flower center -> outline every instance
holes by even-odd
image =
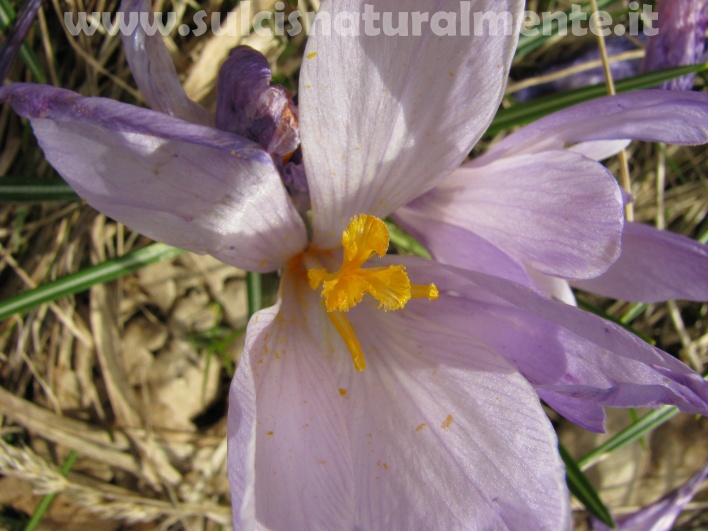
[[[362,214],[352,218],[342,237],[344,253],[341,267],[337,272],[331,273],[325,269],[308,269],[309,286],[313,289],[318,289],[322,284],[322,299],[331,321],[343,339],[352,356],[355,368],[361,372],[366,366],[361,346],[348,319],[344,314],[361,301],[365,293],[371,294],[379,303],[379,309],[386,311],[403,309],[410,299],[417,298],[437,299],[439,295],[436,285],[415,285],[411,283],[403,265],[393,265],[386,267],[363,268],[364,263],[376,254],[380,257],[385,256],[389,243],[388,229],[382,220],[374,216]]]

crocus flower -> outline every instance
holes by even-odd
[[[658,5],[657,10],[658,33],[647,39],[643,70],[647,71],[658,70],[672,67],[695,64],[701,61],[705,47],[706,31],[708,27],[708,0],[661,0]],[[674,90],[690,90],[693,85],[695,74],[681,77],[665,83],[662,88]]]
[[[579,405],[671,403],[693,414],[708,411],[708,388],[700,377],[678,361],[609,322],[546,297],[514,258],[478,237],[479,267],[464,269],[414,257],[385,256],[389,236],[381,219],[414,200],[459,166],[491,120],[500,101],[517,34],[439,37],[428,28],[418,37],[325,34],[320,25],[325,19],[350,19],[367,8],[363,1],[323,1],[301,68],[297,120],[280,90],[277,105],[263,105],[263,71],[254,57],[226,62],[220,78],[239,80],[230,68],[250,73],[252,81],[231,92],[221,83],[215,129],[183,99],[169,64],[151,47],[129,46],[134,76],[157,76],[137,83],[146,90],[169,95],[170,104],[157,112],[41,86],[13,85],[0,89],[0,96],[30,121],[48,160],[92,206],[154,238],[214,256],[235,266],[260,271],[282,270],[278,303],[253,316],[229,398],[229,471],[235,528],[310,529],[397,528],[564,529],[570,526],[570,508],[554,432],[540,405],[534,380],[562,378],[569,363],[582,365],[575,388],[555,387],[556,402],[571,410]],[[534,259],[541,264],[548,253],[559,268],[591,276],[605,271],[617,255],[622,227],[622,198],[615,181],[601,165],[574,152],[526,157],[523,173],[543,176],[526,189],[525,204],[540,217],[537,225],[526,229],[534,243],[542,241],[542,225],[569,224],[568,237],[537,251]],[[471,12],[521,12],[524,3],[516,0],[475,0]],[[306,227],[283,182],[311,198]],[[301,152],[282,154],[267,131],[300,141]],[[503,179],[494,193],[517,198],[519,193]],[[379,12],[397,12],[401,5],[391,0],[374,3]],[[436,10],[454,12],[463,6],[452,0],[435,3]],[[426,12],[428,2],[408,2],[407,9]],[[543,198],[560,188],[556,204]],[[585,255],[567,243],[583,244]],[[243,96],[246,85],[260,87]],[[148,97],[157,107],[164,99]]]
[[[708,476],[708,464],[706,464],[682,486],[653,503],[631,514],[622,517],[615,520],[617,531],[669,531],[673,529],[673,525],[683,509],[692,499],[700,489]],[[610,531],[608,527],[601,522],[593,520],[593,530],[598,531]]]

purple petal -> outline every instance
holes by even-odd
[[[532,388],[502,358],[475,344],[462,328],[448,327],[450,314],[444,301],[411,301],[404,311],[381,313],[374,302],[367,299],[347,314],[368,359],[366,371],[355,372],[350,356],[327,317],[318,294],[309,288],[300,271],[287,270],[283,279],[280,312],[259,313],[249,326],[248,346],[230,397],[231,407],[239,410],[230,418],[230,466],[236,523],[243,501],[240,497],[252,471],[247,448],[255,429],[255,504],[258,523],[271,528],[314,529],[442,529],[465,528],[521,529],[526,524],[535,529],[566,529],[569,524],[568,499],[554,433]],[[257,418],[252,416],[254,389]],[[437,266],[427,261],[424,271]]]
[[[346,413],[353,419],[349,422],[352,444],[370,450],[353,456],[358,492],[369,493],[358,501],[362,529],[392,528],[405,529],[564,529],[568,528],[567,497],[552,433],[531,387],[497,355],[478,343],[464,322],[450,326],[455,309],[445,296],[436,301],[411,301],[404,310],[381,317],[373,304],[352,310],[351,320],[366,352],[369,366],[362,375],[348,370]],[[437,264],[428,262],[424,269],[426,282]]]
[[[31,27],[38,11],[41,6],[41,0],[28,0],[25,4],[22,11],[17,19],[13,28],[10,34],[0,49],[0,86],[5,81],[14,60],[24,40],[27,33]]]
[[[101,98],[85,98],[69,91],[40,85],[15,84],[0,88],[0,102],[8,101],[19,114],[31,120],[36,135],[47,159],[77,192],[98,210],[157,240],[202,253],[208,253],[227,263],[250,270],[272,271],[282,267],[287,260],[307,245],[303,223],[289,200],[270,156],[258,146],[235,135],[182,121],[163,114]]]
[[[338,246],[342,232],[353,215],[365,212],[382,218],[433,186],[437,180],[459,166],[492,119],[500,102],[517,39],[517,30],[475,33],[472,18],[480,13],[495,15],[503,11],[511,18],[521,13],[524,4],[519,0],[474,0],[470,2],[417,0],[406,2],[405,7],[397,0],[383,0],[373,5],[355,0],[323,1],[315,23],[315,33],[309,39],[302,68],[299,89],[302,145],[313,205],[314,240],[320,248]],[[457,36],[437,36],[429,24],[421,24],[421,35],[411,21],[408,37],[386,36],[379,21],[380,35],[374,36],[364,23],[367,12],[392,14],[395,25],[400,15],[407,19],[417,12],[437,14],[447,12],[456,14]],[[362,17],[357,36],[346,36],[339,26],[356,17]],[[330,35],[326,31],[328,19],[335,20]],[[462,35],[468,22],[470,26],[468,36]]]
[[[699,145],[708,142],[708,94],[692,92],[670,92],[658,90],[642,91],[595,99],[552,114],[518,130],[497,144],[483,156],[471,162],[475,166],[487,164],[492,160],[512,154],[533,153],[564,148],[569,144],[591,141],[632,139],[683,145]]]
[[[436,261],[446,264],[491,274],[511,280],[517,283],[530,286],[534,285],[525,267],[500,249],[477,235],[453,225],[422,216],[413,208],[405,207],[396,211],[394,218],[402,227],[425,247]]]
[[[291,161],[285,165],[282,171],[283,181],[289,194],[298,212],[305,213],[312,208],[309,194],[309,189],[304,164],[302,161],[296,163]]]
[[[601,140],[597,141],[580,142],[568,148],[568,150],[579,154],[596,161],[602,161],[615,155],[630,145],[631,140]]]
[[[540,273],[530,268],[528,272],[538,288],[548,296],[556,300],[561,301],[577,307],[577,301],[570,285],[566,280]]]
[[[290,290],[283,305],[257,313],[249,324],[245,349],[229,394],[229,476],[235,528],[253,529],[252,519],[271,529],[351,529],[354,518],[353,470],[346,420],[336,402],[338,388],[328,360],[322,355],[328,336],[311,337],[302,316],[310,307],[297,304]],[[308,321],[318,322],[320,306],[314,293],[307,286],[309,298],[315,297],[315,314],[306,313]],[[289,291],[291,276],[283,278],[283,289]]]
[[[232,132],[258,143],[268,152],[281,158],[296,149],[299,145],[297,110],[285,88],[270,85],[272,75],[266,58],[259,52],[247,46],[238,46],[232,50],[229,57],[222,66],[219,75],[216,120],[216,126],[221,129]]]
[[[623,219],[621,194],[615,180],[603,166],[573,153],[552,151],[500,159],[486,166],[467,166],[456,171],[435,188],[408,206],[423,218],[451,224],[473,233],[492,243],[517,260],[543,273],[568,278],[586,278],[596,276],[605,271],[618,255]],[[451,264],[454,258],[447,256],[442,259]],[[457,249],[449,247],[449,255],[456,253]],[[416,229],[425,231],[421,223]]]
[[[435,282],[439,291],[458,294],[456,318],[450,315],[451,326],[460,326],[464,323],[469,333],[505,357],[536,387],[543,398],[576,423],[594,431],[602,431],[601,418],[593,404],[622,407],[655,406],[661,404],[672,404],[689,413],[708,413],[708,382],[676,359],[646,343],[617,325],[571,306],[548,299],[509,281],[480,273],[439,266],[436,274],[427,280]],[[411,277],[419,275],[417,261],[397,256],[398,261],[404,263]],[[580,401],[586,401],[590,406],[584,409]]]
[[[120,10],[128,22],[133,17],[146,21],[137,23],[132,34],[121,33],[124,51],[133,76],[148,105],[153,109],[195,124],[213,125],[214,119],[203,107],[190,100],[184,91],[179,80],[172,60],[159,31],[149,35],[143,27],[154,27],[154,15],[149,0],[122,0]]]
[[[662,0],[658,5],[657,13],[658,19],[658,34],[648,37],[646,45],[644,62],[641,68],[645,71],[651,71],[692,64],[700,62],[705,46],[705,35],[708,28],[708,0]],[[695,73],[666,82],[662,87],[673,90],[690,90],[694,83]]]
[[[236,531],[253,529],[255,525],[255,463],[256,441],[256,391],[249,353],[254,348],[254,344],[278,313],[278,306],[258,311],[248,323],[244,351],[231,384],[228,400],[227,433],[227,458],[228,476],[231,498],[234,527]]]
[[[575,287],[608,297],[631,301],[656,302],[672,299],[682,299],[698,301],[708,301],[708,246],[681,235],[659,230],[641,223],[627,223],[622,234],[622,250],[619,258],[606,273],[597,278],[572,282]]]
[[[682,486],[662,498],[632,514],[616,519],[616,531],[670,531],[674,529],[673,525],[686,504],[688,504],[697,493],[708,476],[708,464],[705,464],[699,471]],[[598,531],[610,531],[610,528],[593,518],[593,530]]]

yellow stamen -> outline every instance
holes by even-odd
[[[412,285],[403,265],[394,265],[384,267],[362,268],[363,264],[374,255],[385,256],[389,243],[388,229],[383,221],[373,216],[363,214],[352,218],[342,237],[343,255],[342,266],[338,272],[331,273],[325,269],[308,269],[309,286],[313,289],[318,289],[322,284],[322,299],[331,319],[344,341],[351,354],[356,369],[362,371],[365,367],[364,356],[359,342],[348,320],[343,313],[348,311],[362,300],[364,294],[369,292],[379,303],[379,309],[386,311],[403,309],[410,299],[417,298],[438,299],[439,293],[434,284],[426,285]]]
[[[411,298],[427,298],[430,300],[437,300],[439,297],[439,292],[437,288],[433,283],[429,285],[411,285]]]

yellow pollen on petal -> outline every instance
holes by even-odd
[[[355,368],[360,371],[365,368],[364,356],[359,342],[349,321],[344,314],[361,301],[366,292],[379,302],[378,308],[387,311],[403,309],[411,298],[426,298],[434,301],[440,296],[435,284],[425,285],[412,284],[403,265],[365,268],[361,266],[375,255],[381,257],[385,256],[389,245],[388,229],[382,220],[374,216],[362,214],[352,218],[342,236],[343,260],[339,271],[332,273],[325,269],[308,269],[308,279],[311,289],[317,289],[321,286],[323,303],[333,324],[343,339],[352,356]]]

